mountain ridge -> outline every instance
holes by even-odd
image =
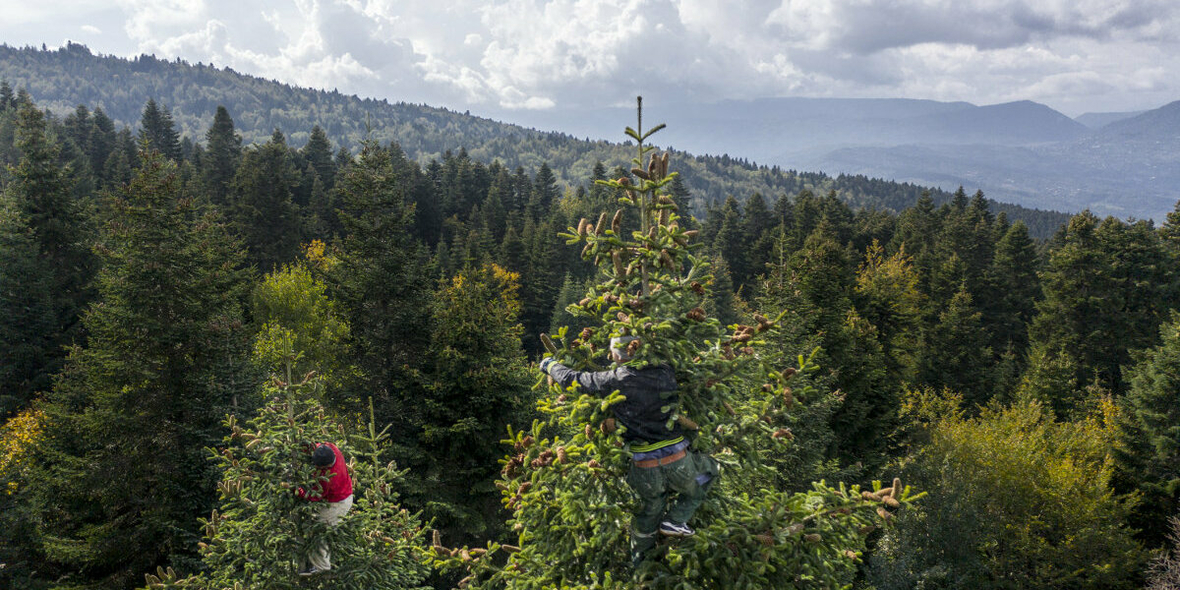
[[[291,146],[305,142],[313,124],[319,124],[336,144],[351,149],[367,138],[380,142],[396,141],[409,157],[425,164],[449,151],[465,150],[473,159],[532,170],[547,162],[567,187],[583,183],[598,160],[609,167],[628,166],[635,146],[587,138],[578,140],[576,131],[546,131],[435,107],[344,95],[336,91],[304,89],[212,66],[141,56],[132,60],[92,54],[87,47],[72,43],[56,50],[19,49],[0,44],[0,76],[14,86],[26,87],[38,103],[63,116],[78,105],[99,106],[119,124],[134,126],[148,97],[169,108],[181,132],[199,143],[218,104],[227,107],[246,143],[266,141],[276,127],[282,130]],[[855,174],[830,176],[778,165],[756,164],[753,155],[721,147],[709,151],[723,155],[691,155],[678,145],[676,130],[693,125],[664,106],[647,104],[647,120],[667,122],[669,129],[656,136],[659,145],[674,150],[680,163],[677,168],[692,196],[690,205],[697,213],[733,194],[741,200],[757,192],[772,198],[805,190],[821,193],[833,191],[855,206],[867,206],[897,211],[913,204],[924,189],[913,184],[881,182]],[[997,203],[992,208],[1007,211],[1012,219],[1022,219],[1042,237],[1065,219],[1059,214]],[[963,109],[961,104],[898,100],[883,103],[888,109]],[[607,109],[616,132],[633,121],[634,110]],[[949,192],[934,190],[936,203],[949,200]],[[778,143],[773,132],[765,140]]]

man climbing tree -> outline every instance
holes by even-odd
[[[343,516],[349,512],[353,503],[352,481],[341,451],[332,443],[327,442],[317,445],[312,454],[312,464],[317,468],[318,490],[306,491],[301,487],[295,492],[299,497],[312,502],[324,502],[315,516],[316,521],[330,527],[335,526]],[[308,555],[310,566],[300,572],[300,576],[310,576],[331,570],[330,551],[326,541],[321,538],[318,543],[313,545]]]
[[[640,499],[632,521],[631,540],[632,560],[637,566],[656,544],[656,534],[674,537],[690,537],[696,533],[687,523],[700,505],[719,472],[717,462],[703,452],[691,450],[682,425],[671,418],[671,410],[679,401],[675,393],[677,385],[673,368],[663,363],[638,368],[625,365],[634,358],[630,351],[642,344],[637,337],[619,336],[611,339],[610,355],[617,367],[611,371],[591,372],[573,371],[548,355],[539,367],[565,389],[577,383],[580,390],[604,395],[618,390],[626,399],[611,406],[615,418],[623,426],[622,437],[632,453],[632,462],[627,481]],[[677,495],[669,506],[669,491]]]
[[[594,286],[566,311],[587,326],[576,332],[563,328],[541,339],[548,353],[543,368],[554,380],[536,403],[543,419],[507,436],[512,449],[502,463],[500,487],[513,541],[480,548],[446,547],[436,530],[433,545],[436,568],[466,572],[459,588],[522,590],[549,588],[581,590],[841,587],[852,583],[866,535],[911,497],[898,480],[888,488],[875,481],[871,490],[817,483],[811,491],[796,494],[773,488],[776,466],[765,457],[795,453],[790,427],[801,407],[831,396],[807,380],[793,377],[818,370],[805,356],[787,367],[780,355],[762,354],[767,332],[779,329],[777,323],[754,313],[752,325],[724,325],[703,310],[713,280],[707,258],[696,256],[695,231],[681,228],[669,187],[676,174],[669,171],[669,154],[654,154],[643,142],[663,125],[647,131],[626,129],[639,148],[631,173],[605,183],[619,195],[620,210],[601,214],[597,223],[584,219],[561,236],[582,247],[582,258],[598,267]],[[647,536],[664,522],[675,536],[662,544]],[[655,460],[655,468],[635,465],[635,452],[671,452],[663,457],[639,455],[641,461]],[[612,347],[621,366],[605,371],[603,356]],[[718,478],[714,461],[725,466],[726,478]]]

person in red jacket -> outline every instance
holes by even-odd
[[[344,515],[348,513],[353,504],[352,483],[350,475],[341,451],[332,443],[328,442],[317,445],[312,455],[312,462],[317,468],[321,482],[319,491],[306,491],[300,487],[295,493],[306,501],[323,503],[316,516],[316,520],[329,526],[335,526]],[[326,541],[322,540],[312,548],[308,556],[311,566],[300,572],[300,576],[310,576],[331,570],[330,553]]]

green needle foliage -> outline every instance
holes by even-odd
[[[537,406],[545,418],[526,430],[509,433],[514,452],[506,458],[499,486],[512,516],[508,523],[517,538],[512,545],[489,543],[486,549],[446,549],[437,536],[433,545],[439,568],[471,570],[460,587],[525,589],[560,588],[793,588],[840,587],[850,582],[866,535],[881,518],[891,518],[880,503],[896,507],[912,498],[900,486],[876,493],[818,483],[806,493],[781,492],[763,483],[776,479],[764,457],[792,452],[792,434],[786,426],[792,412],[818,392],[811,386],[792,391],[789,384],[799,368],[778,366],[782,360],[760,354],[766,332],[778,329],[775,323],[755,314],[758,326],[722,325],[701,310],[711,278],[706,259],[689,243],[696,233],[679,228],[676,203],[666,191],[676,174],[668,172],[668,155],[651,155],[646,168],[640,168],[652,149],[642,143],[663,125],[649,131],[626,130],[638,145],[632,175],[603,183],[621,191],[620,208],[612,218],[604,212],[596,224],[584,219],[563,235],[572,244],[583,244],[582,258],[597,263],[599,281],[579,303],[569,306],[570,313],[594,323],[576,335],[560,329],[554,342],[546,340],[551,355],[579,370],[596,370],[613,334],[639,336],[631,345],[636,366],[665,362],[676,370],[680,400],[671,417],[693,431],[693,448],[713,454],[723,466],[720,482],[694,519],[697,536],[664,545],[635,572],[630,566],[628,538],[633,494],[623,479],[631,462],[609,410],[622,396],[617,393],[600,398],[551,386]],[[638,216],[637,230],[621,232],[624,218]]]
[[[370,418],[366,433],[358,433],[334,420],[317,401],[321,380],[312,373],[297,384],[289,382],[289,364],[287,381],[274,377],[262,389],[267,401],[256,416],[242,425],[232,416],[224,422],[229,432],[220,448],[209,448],[223,475],[217,486],[221,501],[208,519],[203,520],[205,539],[200,545],[205,573],[181,578],[171,568],[146,575],[147,588],[242,589],[330,588],[335,589],[406,589],[420,587],[428,572],[422,560],[421,528],[416,516],[399,507],[393,488],[403,473],[385,459],[387,432],[378,432]],[[334,527],[328,528],[313,519],[320,505],[297,498],[295,488],[313,489],[318,483],[309,455],[316,443],[334,441],[349,460],[355,499],[353,509]],[[325,538],[331,550],[333,570],[310,578],[297,576],[310,547]]]

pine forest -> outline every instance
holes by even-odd
[[[26,88],[5,82],[0,93],[0,587],[18,589],[674,589],[849,588],[1096,589],[1180,587],[1180,206],[1161,223],[1003,208],[968,188],[947,195],[863,178],[820,179],[658,148],[659,112],[640,107],[603,158],[571,166],[567,137],[549,158],[537,134],[526,153],[478,136],[470,146],[403,145],[379,133],[332,133],[295,115],[246,140],[236,119],[254,114],[219,105],[211,119],[176,121],[167,96],[137,96],[137,121],[87,104],[56,116]],[[561,375],[611,370],[610,354],[632,374],[674,373],[654,426],[678,433],[703,472],[695,480],[703,498],[686,534],[659,535],[650,549],[635,550],[645,503],[625,394]],[[352,508],[337,523],[326,523],[304,494],[331,484],[313,462],[326,441],[338,448],[351,475]],[[331,570],[301,576],[316,547],[331,547]]]

